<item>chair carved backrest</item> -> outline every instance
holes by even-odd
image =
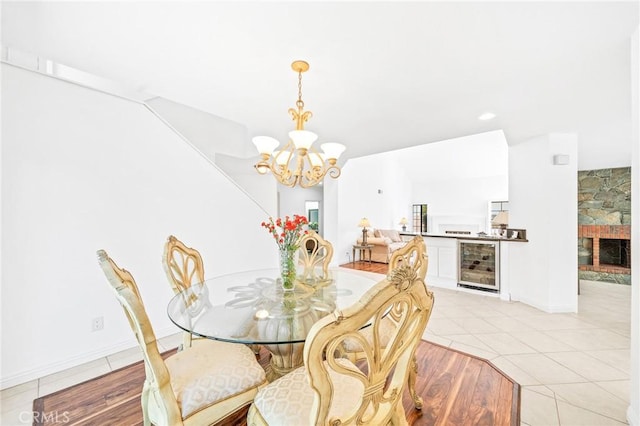
[[[423,237],[419,235],[415,237],[403,247],[393,252],[389,262],[389,271],[392,271],[402,265],[410,265],[412,268],[422,280],[425,280],[428,268],[428,257],[426,251],[426,247]]]
[[[373,287],[355,304],[341,312],[337,311],[321,319],[312,327],[305,343],[304,360],[310,384],[314,391],[314,401],[309,424],[369,424],[406,423],[402,404],[403,392],[413,361],[414,353],[428,322],[433,304],[433,294],[427,290],[424,280],[409,265],[402,265]],[[330,418],[332,405],[345,402],[332,400],[337,375],[344,377],[354,383],[360,383],[363,390],[363,397],[357,400],[342,418]],[[346,339],[355,339],[363,347],[363,356],[356,369],[341,358],[341,349]],[[385,346],[380,344],[383,320],[389,311],[394,312],[397,319],[393,324],[394,328],[389,341]],[[373,338],[368,341],[359,330],[369,323]]]
[[[187,289],[194,283],[204,281],[204,267],[202,258],[198,250],[188,247],[174,236],[170,234],[165,245],[163,259],[163,266],[168,279],[175,294]]]
[[[132,275],[127,271],[119,267],[107,254],[104,250],[99,250],[97,254],[100,265],[117,298],[124,310],[130,325],[142,350],[146,375],[144,388],[151,392],[151,396],[164,410],[163,417],[167,419],[169,424],[182,424],[182,418],[178,404],[171,386],[169,373],[158,349],[156,337],[143,304],[138,288]]]
[[[323,238],[313,230],[310,230],[301,236],[297,244],[298,246],[299,260],[303,267],[303,271],[298,277],[303,280],[315,280],[319,278],[326,278],[328,274],[329,265],[332,259],[333,253],[333,247],[331,243]],[[317,275],[321,271],[322,276]]]

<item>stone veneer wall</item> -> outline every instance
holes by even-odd
[[[631,167],[620,168],[578,171],[578,225],[618,225],[630,225],[631,221]],[[579,278],[588,280],[612,282],[626,284],[630,284],[630,274],[625,274],[579,270]],[[586,248],[581,246],[585,241],[579,241],[579,254]]]

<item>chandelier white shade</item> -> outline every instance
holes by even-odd
[[[259,174],[265,174],[270,171],[281,184],[291,187],[298,185],[305,188],[321,183],[326,174],[335,179],[340,175],[340,168],[336,165],[339,157],[346,148],[343,144],[335,143],[325,143],[320,146],[321,152],[316,151],[313,146],[318,137],[315,133],[304,129],[304,124],[312,115],[311,111],[304,111],[304,103],[302,99],[302,73],[309,69],[308,63],[301,61],[294,61],[291,68],[298,73],[298,99],[296,103],[296,109],[290,108],[289,113],[296,122],[296,129],[288,133],[289,139],[279,151],[280,142],[274,138],[267,136],[256,136],[252,140],[261,156],[261,160],[254,166]]]

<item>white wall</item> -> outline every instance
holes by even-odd
[[[472,178],[456,179],[455,176],[445,180],[436,180],[425,182],[414,182],[412,186],[412,198],[416,204],[428,204],[428,232],[433,233],[439,233],[438,224],[456,222],[462,224],[478,223],[481,228],[476,230],[488,232],[487,226],[488,220],[488,201],[508,200],[508,177],[506,173],[504,175],[494,176],[484,176]]]
[[[250,143],[246,126],[170,100],[158,97],[145,101],[152,109],[209,158],[213,160],[217,154],[223,154],[243,158],[253,155],[257,156],[254,145]]]
[[[230,178],[249,194],[249,196],[271,216],[276,217],[278,209],[278,203],[277,196],[273,196],[277,193],[277,185],[275,180],[268,176],[261,175],[255,170],[254,166],[257,156],[253,158],[243,159],[223,154],[215,154],[215,164]]]
[[[260,223],[269,215],[214,166],[174,133],[143,105],[10,66],[2,63],[2,250],[1,267],[2,344],[1,387],[7,387],[103,356],[134,345],[133,335],[97,263],[95,251],[103,248],[123,267],[129,269],[137,280],[156,333],[160,336],[178,331],[166,317],[166,305],[172,294],[161,266],[162,246],[170,233],[200,250],[204,258],[206,276],[210,277],[239,270],[277,266],[277,252],[269,235],[260,231]],[[104,316],[104,331],[91,333],[91,319]],[[252,256],[237,255],[237,241],[251,248]]]
[[[548,312],[577,312],[577,137],[572,134],[549,134],[509,147],[509,179],[510,227],[527,229],[528,244],[511,244],[509,251],[509,279],[512,299],[521,301]],[[554,154],[568,154],[571,159],[569,165],[553,165]]]
[[[632,270],[631,325],[630,384],[630,404],[627,414],[627,420],[631,426],[640,426],[640,249],[640,201],[640,154],[640,31],[636,29],[631,42],[631,91],[633,122],[632,139],[632,224],[632,246],[636,248],[632,252]]]

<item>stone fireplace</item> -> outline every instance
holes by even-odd
[[[631,270],[630,256],[631,252],[630,228],[631,216],[631,171],[629,167],[620,168],[578,171],[578,262],[579,270],[578,275],[582,279],[630,284]]]

